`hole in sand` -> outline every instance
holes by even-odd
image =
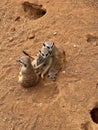
[[[23,4],[22,2],[23,9],[25,13],[26,16],[30,19],[37,19],[45,15],[46,14],[46,10],[42,8],[42,5],[38,5],[33,3],[28,2],[24,2]]]
[[[90,113],[91,115],[92,120],[96,123],[98,124],[98,106],[94,108],[93,108]]]
[[[87,37],[87,42],[91,43],[96,46],[98,46],[98,36],[94,36],[94,35],[89,34],[85,37]]]
[[[87,37],[87,42],[94,42],[98,40],[98,37],[96,36],[94,36],[90,34],[88,34]]]

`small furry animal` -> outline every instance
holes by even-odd
[[[32,64],[36,72],[39,72],[40,70],[41,74],[41,78],[43,79],[45,74],[47,73],[51,66],[52,62],[52,57],[50,55],[49,51],[45,48],[41,48],[41,49],[33,61]]]
[[[33,61],[32,64],[34,68],[34,69],[38,69],[38,68],[42,67],[45,61],[49,55],[49,53],[47,49],[43,48],[42,48],[37,55]]]
[[[51,54],[52,53],[55,46],[53,42],[47,41],[43,44],[42,48],[46,48],[49,52]]]
[[[58,56],[59,54],[59,50],[55,45],[53,42],[47,41],[43,44],[42,48],[46,48],[52,57],[53,56]]]
[[[52,59],[52,64],[48,72],[48,76],[51,80],[55,81],[57,76],[57,75],[61,69],[62,69],[64,64],[65,64],[65,51],[61,52],[59,50],[54,44],[53,42],[47,41],[43,44],[42,48],[44,48],[42,49],[46,48],[50,54],[50,56]]]
[[[31,61],[29,57],[30,56],[24,56],[22,57],[18,60],[17,61],[22,65],[19,75],[18,79],[19,77],[19,80],[18,80],[21,85],[22,86],[26,88],[34,86],[38,83],[38,76],[34,71],[34,69],[31,63]]]
[[[52,56],[53,60],[51,67],[48,72],[48,78],[49,78],[54,81],[56,80],[57,76],[57,75],[60,71],[61,70],[65,67],[66,57],[65,51],[61,51],[63,52],[56,53],[57,55],[54,55]],[[55,53],[54,53],[54,54],[55,54]]]

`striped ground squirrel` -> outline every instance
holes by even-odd
[[[63,69],[64,69],[65,64],[66,60],[66,58],[65,51],[62,50],[61,52],[57,53],[58,54],[53,56],[53,61],[51,67],[48,72],[48,78],[49,78],[54,81],[55,81],[58,73]]]
[[[65,51],[64,50],[60,50],[59,52],[59,50],[55,45],[53,42],[48,41],[44,43],[42,48],[47,48],[48,52],[49,50],[50,56],[51,56],[53,60],[52,65],[48,72],[48,76],[51,80],[55,81],[56,79],[56,77],[59,72],[63,67],[64,69],[64,66],[66,59]]]
[[[41,49],[33,61],[32,64],[35,70],[35,72],[40,72],[41,74],[41,78],[43,79],[45,75],[48,71],[50,68],[52,64],[52,58],[49,53],[49,51],[45,48],[41,48]]]
[[[54,43],[50,41],[46,41],[43,45],[42,48],[46,48],[50,54],[50,55],[54,57],[54,56],[57,57],[58,57],[59,53],[60,54],[59,50],[55,45]]]
[[[49,56],[49,53],[47,49],[43,48],[42,48],[37,55],[36,57],[35,55],[35,58],[32,63],[32,64],[35,70],[36,69],[41,68],[44,64],[46,60]]]
[[[21,85],[22,86],[28,88],[26,87],[31,87],[36,85],[38,82],[38,76],[34,71],[34,69],[31,63],[31,61],[29,57],[30,56],[24,56],[22,57],[18,60],[17,61],[22,65],[19,75],[18,79],[19,78],[18,80]]]

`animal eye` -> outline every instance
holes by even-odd
[[[24,64],[25,67],[28,67],[26,66],[28,65]]]
[[[42,54],[41,52],[42,56],[44,56],[43,52]]]
[[[45,55],[48,56],[48,53]]]
[[[47,46],[48,50],[49,49],[51,48]]]

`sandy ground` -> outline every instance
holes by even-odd
[[[32,7],[26,6],[26,8],[23,0],[0,0],[0,130],[98,130],[98,124],[93,121],[90,114],[91,110],[98,105],[98,1],[96,0],[31,0],[28,2],[34,3],[38,5],[35,10],[32,11]],[[59,75],[56,82],[50,81],[49,79],[41,80],[39,84],[35,88],[26,89],[22,88],[18,83],[18,75],[20,67],[16,60],[23,55],[22,50],[26,49],[25,50],[32,55],[35,55],[39,50],[43,43],[48,40],[53,41],[58,48],[63,47],[66,53],[66,68]],[[97,110],[97,122],[98,120],[98,108]],[[46,10],[40,10],[40,8],[44,8]]]

